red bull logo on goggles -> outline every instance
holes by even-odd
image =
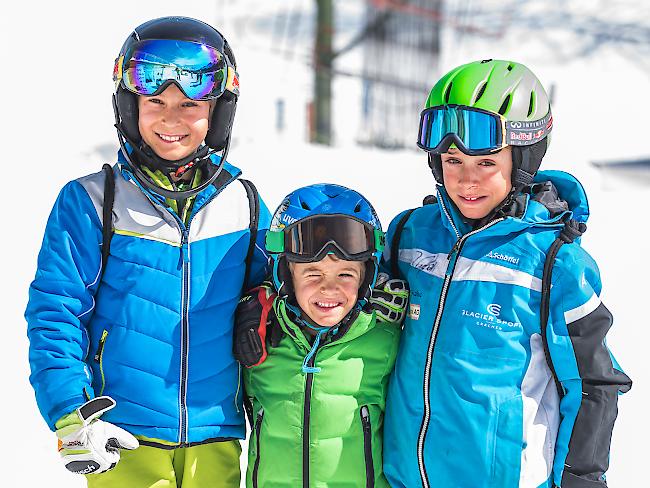
[[[508,145],[519,146],[532,145],[550,134],[553,124],[551,112],[541,119],[534,121],[507,121],[502,115],[477,108],[458,105],[444,105],[425,109],[421,114],[417,146],[428,152],[439,154],[446,152],[452,144],[468,155],[481,155],[493,153]]]

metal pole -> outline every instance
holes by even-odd
[[[333,27],[333,0],[317,0],[317,21],[314,59],[314,114],[313,121],[315,125],[311,142],[327,145],[331,144],[331,98],[332,66],[333,54],[332,49]]]

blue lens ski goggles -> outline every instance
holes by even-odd
[[[417,146],[430,153],[439,154],[446,152],[453,143],[464,153],[470,155],[483,155],[493,153],[509,145],[516,146],[525,146],[534,144],[550,134],[553,122],[550,110],[544,118],[534,121],[507,121],[502,115],[477,108],[459,105],[444,105],[427,108],[421,113]]]
[[[239,96],[239,81],[237,73],[224,54],[211,46],[191,41],[163,40],[146,40],[134,43],[126,52],[120,54],[115,63],[113,77],[117,87],[121,83],[124,88],[138,95],[151,96],[160,94],[170,83],[175,83],[188,98],[199,101],[216,99],[227,90]]]
[[[374,253],[383,251],[384,245],[384,233],[365,222],[345,214],[320,214],[302,219],[279,231],[267,231],[266,238],[266,248],[268,252],[275,254],[283,253],[290,262],[313,262],[320,261],[330,252],[345,260],[360,261],[369,259]]]

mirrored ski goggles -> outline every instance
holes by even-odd
[[[161,93],[169,84],[174,83],[182,90],[187,97],[198,101],[218,98],[227,90],[239,96],[239,82],[237,73],[224,54],[210,46],[196,42],[173,40],[145,40],[134,44],[116,60],[113,77],[116,85],[121,82],[126,89],[138,95],[152,96]]]
[[[437,154],[446,152],[452,144],[468,155],[481,155],[493,153],[508,145],[519,146],[531,145],[541,140],[551,132],[553,122],[550,110],[544,118],[534,121],[507,121],[502,115],[490,112],[477,108],[458,105],[443,105],[426,109],[421,113],[417,146],[426,151]]]
[[[340,214],[311,216],[293,224],[280,231],[268,231],[266,235],[266,249],[271,253],[284,253],[289,261],[298,262],[312,262],[321,260],[327,254],[331,252],[343,259],[356,261],[367,259],[375,253],[383,251],[385,237],[382,231],[374,228],[367,223],[349,216]]]

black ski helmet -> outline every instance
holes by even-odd
[[[114,72],[115,90],[113,97],[113,106],[115,117],[115,124],[122,149],[126,158],[130,159],[124,144],[125,139],[133,149],[134,153],[142,159],[141,163],[149,164],[168,173],[190,163],[196,167],[204,165],[209,159],[209,153],[222,151],[222,163],[227,153],[238,96],[230,91],[225,91],[214,101],[215,105],[212,110],[204,146],[199,147],[196,152],[179,161],[166,161],[148,149],[141,136],[138,126],[138,96],[125,88],[121,77],[116,75],[121,72],[121,63],[126,52],[137,43],[147,40],[176,40],[193,42],[209,46],[222,53],[232,67],[236,69],[235,57],[227,41],[220,32],[208,24],[198,20],[186,17],[171,16],[154,19],[146,22],[135,28],[129,35],[123,44],[116,60]],[[213,174],[209,181],[192,190],[177,192],[166,190],[152,184],[141,172],[135,164],[131,164],[137,179],[150,189],[168,198],[186,198],[201,191],[215,180],[217,175]]]

